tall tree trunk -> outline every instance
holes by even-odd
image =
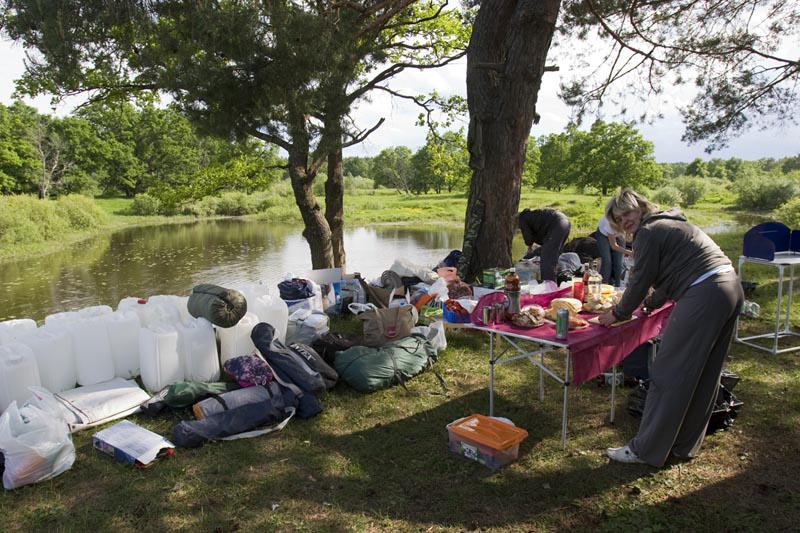
[[[468,140],[471,167],[473,171],[465,222],[465,232],[459,271],[462,279],[472,281],[479,277],[484,268],[512,265],[512,241],[515,231],[520,198],[523,165],[531,126],[537,115],[535,108],[561,0],[484,0],[474,23],[467,56],[467,94],[470,117]]]
[[[312,185],[317,172],[317,166],[309,167],[309,136],[305,126],[305,119],[295,120],[295,126],[290,133],[293,142],[288,153],[288,169],[296,202],[304,223],[303,235],[309,245],[312,262],[312,269],[325,269],[334,267],[334,259],[331,241],[331,230],[319,204],[313,194]]]
[[[330,228],[334,266],[340,267],[346,272],[346,257],[343,233],[344,220],[343,213],[344,182],[343,167],[343,157],[341,143],[338,148],[331,151],[328,156],[327,180],[325,184],[325,192],[326,202],[325,217]]]

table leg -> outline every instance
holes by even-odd
[[[562,424],[561,445],[562,449],[565,449],[566,442],[567,424],[569,391],[570,381],[570,372],[571,354],[567,349],[566,357],[564,382],[563,385],[563,397],[562,420]]]
[[[790,325],[790,318],[792,306],[793,284],[795,274],[794,271],[794,265],[790,265],[789,280],[788,295],[787,308],[784,326],[784,334],[791,334]]]
[[[784,265],[777,265],[779,272],[779,277],[777,291],[776,313],[775,326],[775,334],[773,344],[772,353],[777,355],[778,349],[778,343],[780,330],[781,318],[782,294],[784,274]]]
[[[544,401],[544,373],[542,369],[544,368],[544,353],[540,353],[539,356],[540,360],[539,373],[539,397],[540,401]]]
[[[615,418],[615,397],[617,381],[617,367],[615,364],[612,368],[611,407],[610,405],[610,423],[613,423]]]
[[[490,376],[489,385],[489,416],[493,416],[494,406],[493,390],[494,368],[495,364],[494,355],[494,333],[489,333]]]

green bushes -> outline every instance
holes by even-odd
[[[738,195],[735,207],[745,210],[759,210],[768,211],[773,210],[793,199],[800,191],[800,185],[792,178],[780,175],[770,175],[763,174],[755,176],[749,176],[736,181],[735,185]]]
[[[790,228],[795,229],[800,228],[800,197],[794,198],[783,205],[776,212],[776,220],[785,224]]]
[[[678,188],[672,185],[667,185],[654,191],[649,198],[653,202],[659,205],[663,209],[668,209],[668,208],[682,205],[683,199],[681,192]]]
[[[65,196],[57,200],[41,200],[33,196],[0,196],[0,244],[5,245],[33,244],[56,240],[70,232],[91,229],[100,226],[105,220],[107,215],[88,198],[78,195]]]
[[[130,214],[142,216],[151,216],[160,214],[161,207],[161,203],[159,199],[146,193],[136,195],[130,208]]]
[[[91,198],[80,195],[68,195],[59,198],[56,203],[57,210],[61,212],[63,218],[68,221],[68,225],[71,229],[80,230],[91,229],[101,226],[108,218],[105,212],[97,206]]]

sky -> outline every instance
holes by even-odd
[[[705,152],[703,144],[690,145],[680,140],[684,129],[676,108],[666,109],[662,107],[665,117],[654,124],[636,126],[641,135],[654,144],[656,160],[661,163],[689,162],[699,157],[705,160],[717,157],[724,159],[735,157],[746,160],[754,160],[766,157],[777,158],[800,156],[800,126],[785,128],[776,127],[765,131],[752,130],[731,141],[728,148],[709,154]],[[360,103],[353,113],[359,126],[365,129],[372,127],[381,117],[385,118],[385,123],[362,144],[345,150],[345,156],[375,156],[385,148],[403,145],[415,151],[425,144],[426,128],[414,125],[420,110],[405,100],[393,99],[384,93],[373,92],[372,101]],[[408,70],[392,81],[393,89],[414,95],[427,94],[433,90],[444,96],[455,94],[466,95],[466,58],[446,68],[428,71]],[[569,110],[558,97],[559,72],[547,72],[544,77],[537,108],[541,118],[539,124],[533,126],[531,133],[534,137],[563,132],[569,117]],[[12,101],[13,83],[24,71],[22,48],[7,40],[0,38],[0,102],[8,106]],[[67,101],[55,109],[51,108],[49,95],[33,99],[23,98],[24,102],[47,114],[68,115],[81,100]],[[466,134],[467,125],[465,120],[454,127],[463,126]],[[615,121],[614,116],[603,117],[608,122]]]

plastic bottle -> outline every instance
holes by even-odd
[[[589,272],[589,276],[587,288],[588,297],[596,301],[602,301],[602,277],[599,273],[597,268],[598,266],[597,261],[594,261]]]
[[[511,267],[505,277],[504,284],[504,291],[520,291],[520,279],[516,271],[515,267]]]
[[[623,267],[620,281],[619,286],[621,288],[626,288],[629,280],[630,272],[633,267],[634,261],[633,257],[627,256],[627,255],[623,257]]]
[[[583,300],[588,299],[590,293],[589,290],[590,266],[588,262],[584,264],[583,269],[582,279],[583,285]]]
[[[520,280],[514,267],[511,267],[504,279],[504,291],[506,299],[506,313],[509,317],[520,312]]]

